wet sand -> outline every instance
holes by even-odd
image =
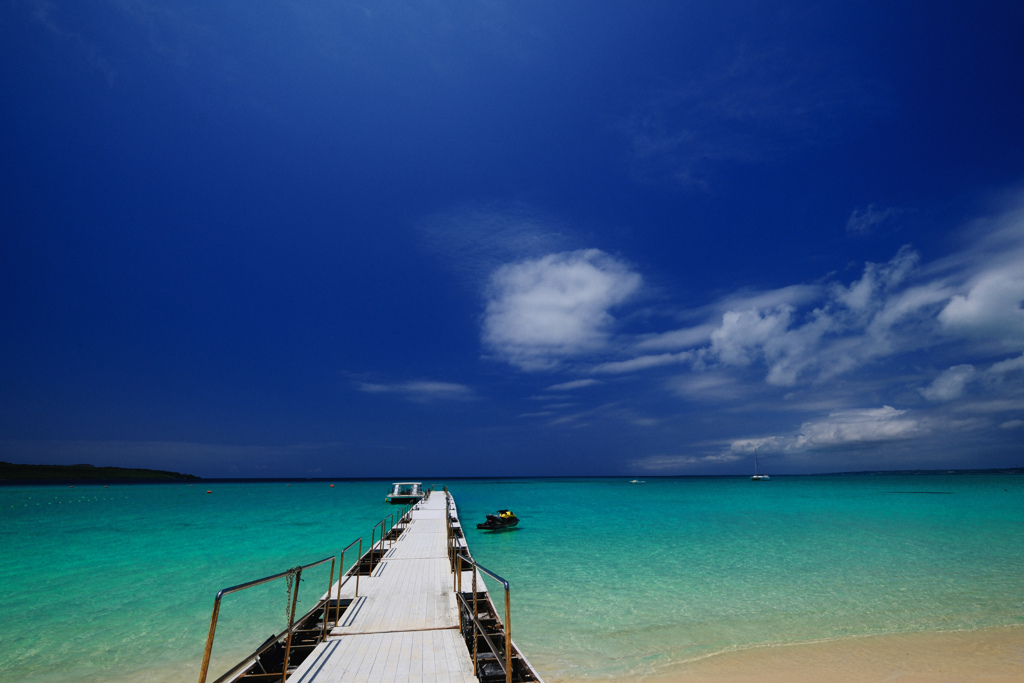
[[[972,681],[1021,683],[1024,679],[1024,626],[970,631],[903,634],[865,637],[796,645],[759,648],[725,653],[681,664],[668,672],[651,676],[620,679],[622,683],[751,683],[803,683],[838,682],[861,683],[888,681],[907,683],[947,683]],[[552,678],[548,683],[568,683],[569,679]]]

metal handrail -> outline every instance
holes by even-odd
[[[482,636],[505,674],[507,683],[512,683],[512,673],[511,656],[512,650],[510,617],[511,613],[510,600],[510,587],[507,580],[484,567],[471,558],[457,552],[458,571],[458,597],[469,610],[469,606],[461,591],[462,569],[463,559],[473,568],[473,595],[472,620],[474,627],[473,649],[474,675],[478,675],[478,641],[475,636],[477,631]],[[502,584],[505,592],[505,621],[504,625],[505,645],[505,660],[502,664],[499,652],[480,624],[478,608],[477,570],[480,570]]]
[[[199,679],[199,683],[205,683],[207,676],[222,598],[227,595],[290,575],[295,575],[294,590],[290,595],[289,620],[282,675],[282,683],[287,677],[292,635],[297,623],[301,623],[321,605],[320,601],[297,622],[294,617],[302,571],[332,561],[323,615],[323,637],[326,638],[326,631],[334,583],[333,578],[336,559],[334,555],[312,563],[291,568],[280,573],[220,590],[216,596]],[[355,572],[356,579],[355,596],[359,597],[359,584],[363,537],[360,537],[341,550],[338,571],[339,580],[335,608],[335,624],[339,620],[341,612],[341,589]],[[389,531],[399,524],[404,524],[406,528],[415,504],[408,504],[398,513],[393,513],[373,526],[370,549],[371,561],[374,555],[377,526],[381,528],[379,552],[383,555],[386,524],[390,518],[392,523]],[[215,683],[221,683],[240,669],[249,665],[278,642],[282,633],[262,646],[251,656],[219,678]],[[358,543],[358,559],[346,574],[343,566],[345,553]],[[393,548],[393,538],[388,545]]]
[[[360,575],[359,566],[362,555],[362,536],[346,546],[340,553],[339,564],[339,578],[337,594],[337,600],[335,604],[335,624],[339,621],[341,613],[341,589],[352,577],[353,570],[355,573],[356,582],[355,591],[355,597],[359,597],[359,587]],[[359,547],[357,552],[359,560],[350,568],[344,579],[340,578],[345,574],[343,565],[345,552],[358,543]],[[396,513],[393,513],[373,527],[374,532],[379,525],[382,531],[380,550],[383,554],[383,538],[396,526],[394,518]],[[326,638],[327,621],[328,621],[331,593],[333,589],[333,566],[332,564],[331,583],[327,593],[323,623],[323,637]],[[399,522],[409,514],[412,506],[407,504],[397,521]],[[393,524],[385,533],[385,522],[391,518]],[[393,547],[393,540],[389,540],[389,547]]]
[[[332,561],[329,588],[333,583],[334,561],[334,555],[306,565],[297,566],[280,573],[220,590],[216,595],[199,679],[199,683],[205,683],[207,675],[220,609],[221,600],[226,595],[269,582],[290,575],[295,575],[293,594],[289,596],[290,603],[289,612],[289,622],[287,632],[287,639],[282,677],[282,683],[286,680],[287,672],[287,666],[290,653],[292,631],[295,625],[294,617],[302,571]],[[276,638],[254,653],[253,658],[257,657],[278,642]],[[223,679],[249,662],[248,658],[219,679]]]
[[[353,569],[355,571],[356,582],[355,591],[355,597],[359,597],[359,579],[360,573],[358,570],[360,562],[363,537],[360,537],[340,551],[338,594],[337,601],[335,605],[335,625],[340,620],[341,610],[341,589],[351,577]],[[349,571],[344,580],[340,577],[345,573],[343,563],[345,554],[353,545],[359,544],[357,559]],[[324,626],[326,635],[327,614],[325,609]],[[331,595],[332,585],[328,592],[328,608]]]
[[[455,570],[456,560],[456,555],[461,547],[454,532],[454,525],[452,515],[453,502],[451,497],[447,496],[447,492],[445,489],[446,497],[446,516],[445,514],[447,533],[447,551],[449,560],[453,574],[453,591],[457,591],[456,574]],[[465,550],[467,554],[470,553],[467,546]]]

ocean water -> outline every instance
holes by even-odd
[[[436,480],[454,493],[475,558],[512,582],[512,636],[544,676],[598,678],[655,674],[677,663],[722,651],[873,634],[969,629],[1024,624],[1024,475],[923,475],[784,477],[757,484],[745,478],[655,478],[634,486],[623,479]],[[382,502],[386,481],[328,482],[44,486],[1,488],[0,621],[0,680],[65,681],[196,681],[216,590],[335,554],[394,509]],[[286,585],[278,581],[225,598],[211,671],[220,673],[286,623]],[[510,507],[522,519],[517,530],[494,534],[472,528],[487,512]],[[305,575],[300,610],[326,590],[329,564]]]

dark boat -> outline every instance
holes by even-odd
[[[487,514],[485,522],[477,525],[477,528],[483,530],[501,530],[514,527],[518,524],[519,520],[509,509],[497,510],[497,514]]]

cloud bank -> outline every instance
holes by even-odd
[[[964,229],[963,249],[927,264],[911,245],[902,246],[888,261],[866,263],[852,282],[826,278],[817,283],[795,283],[767,291],[739,290],[695,309],[670,312],[663,318],[693,321],[688,327],[635,334],[617,323],[613,313],[626,318],[643,281],[634,269],[598,250],[554,253],[505,265],[493,273],[481,335],[492,356],[525,371],[572,373],[577,378],[550,386],[554,391],[590,386],[594,400],[622,399],[622,386],[656,410],[649,397],[658,392],[686,402],[685,414],[703,411],[709,422],[718,419],[714,411],[748,415],[760,420],[759,436],[716,438],[694,445],[695,454],[649,456],[635,460],[636,467],[661,471],[727,466],[746,460],[755,446],[784,458],[831,453],[883,453],[917,440],[940,447],[982,432],[1012,438],[1024,418],[1024,199],[1014,206]],[[573,407],[573,415],[549,405],[550,424],[576,424],[586,406]],[[892,213],[869,207],[860,219],[875,224]],[[636,421],[670,425],[672,416],[651,417],[635,411]]]
[[[637,352],[633,357],[594,364],[593,374],[624,374],[667,365],[686,364],[696,373],[714,369],[760,369],[767,384],[782,387],[818,384],[903,354],[943,348],[967,361],[979,355],[996,356],[1024,352],[1024,215],[1015,209],[998,219],[995,228],[958,256],[922,267],[920,254],[907,244],[886,263],[867,263],[860,278],[848,284],[836,282],[821,286],[795,285],[757,294],[731,295],[686,316],[706,319],[695,326],[637,338],[631,346]],[[957,397],[971,380],[972,370],[963,363],[946,371],[921,393],[932,402]],[[665,353],[643,353],[657,349]]]

